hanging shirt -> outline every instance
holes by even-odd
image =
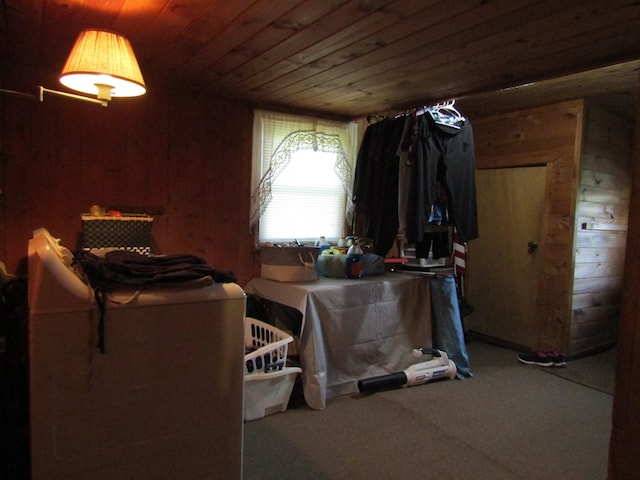
[[[357,215],[364,215],[364,235],[373,240],[373,253],[384,257],[393,245],[398,231],[398,181],[399,169],[397,152],[405,126],[405,116],[392,119],[387,119],[369,126],[365,132],[358,155],[355,173],[353,201]]]
[[[437,124],[429,114],[423,114],[418,119],[418,145],[412,172],[407,213],[407,239],[410,243],[421,242],[434,204],[438,199],[438,182],[440,182],[447,196],[452,222],[456,227],[461,241],[467,241],[478,237],[478,230],[475,176],[475,163],[472,126],[467,120],[457,127]]]

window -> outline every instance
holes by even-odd
[[[355,123],[345,123],[313,118],[262,111],[256,111],[254,121],[251,214],[251,226],[257,228],[259,245],[268,242],[312,242],[322,235],[331,241],[345,236],[351,208],[351,188],[354,171],[357,127]]]

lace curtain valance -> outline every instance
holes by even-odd
[[[347,200],[346,221],[350,221],[352,208],[351,197],[355,156],[356,129],[355,124],[332,122],[309,118],[261,111],[257,111],[254,123],[254,135],[250,229],[254,228],[271,200],[271,186],[281,172],[285,169],[296,152],[306,150],[335,154],[336,158],[334,169],[342,184]]]

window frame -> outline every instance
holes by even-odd
[[[357,152],[357,140],[358,126],[357,122],[343,122],[315,117],[282,113],[264,110],[254,110],[253,136],[250,217],[250,229],[255,235],[256,246],[260,246],[259,222],[270,200],[272,180],[278,176],[280,171],[287,166],[293,152],[297,151],[298,146],[313,146],[313,150],[336,153],[336,171],[343,185],[346,201],[346,206],[342,221],[344,235],[348,231],[353,210],[352,189]]]

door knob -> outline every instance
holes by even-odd
[[[538,246],[537,242],[533,241],[529,241],[527,245],[527,249],[529,254],[532,254],[537,250]]]

